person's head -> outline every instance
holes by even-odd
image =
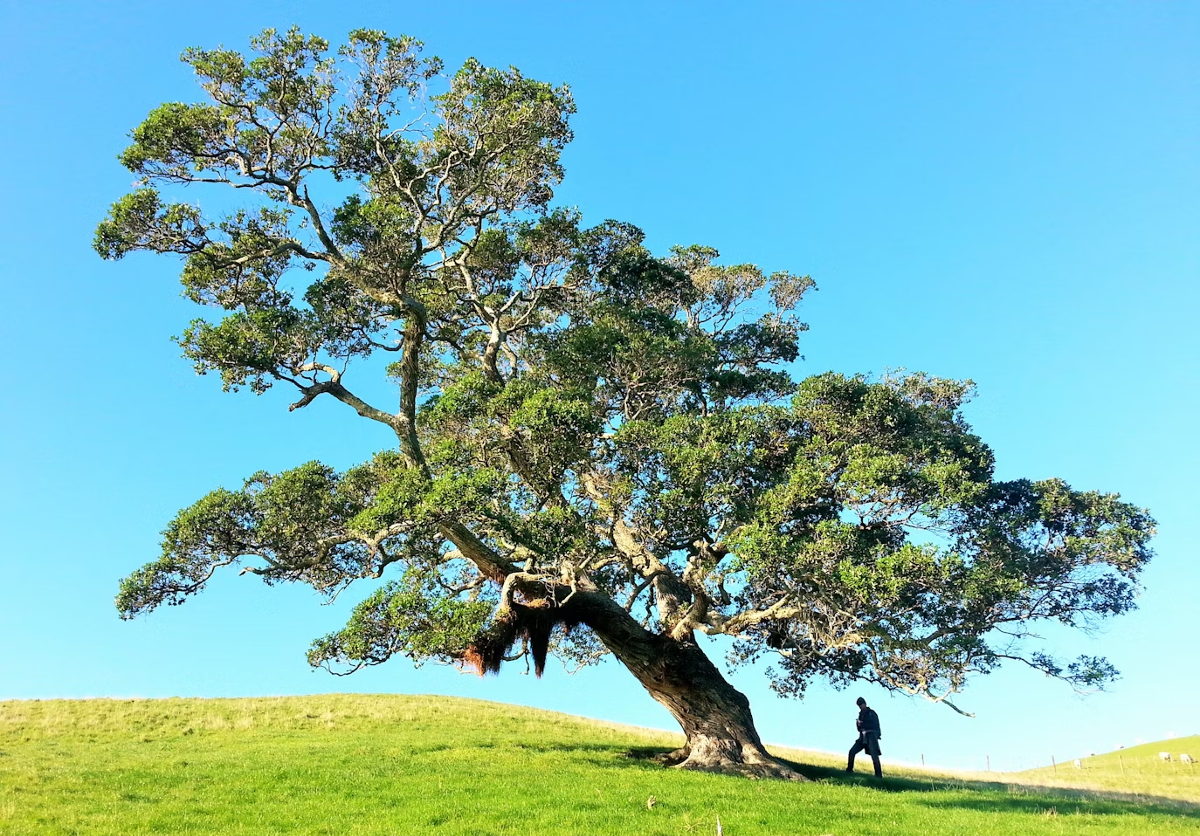
[[[865,699],[861,697],[856,699],[856,704],[861,708],[866,707],[867,703]]]

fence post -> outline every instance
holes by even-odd
[[[1051,756],[1052,764],[1052,769],[1056,774],[1056,763],[1054,757],[1055,756]]]
[[[921,759],[921,764],[924,768],[925,763],[924,756],[922,753],[920,757]]]
[[[990,756],[985,756],[986,761],[987,765],[987,771],[990,772]]]

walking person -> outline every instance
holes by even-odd
[[[881,737],[880,721],[877,713],[868,706],[864,698],[860,697],[855,701],[859,708],[859,713],[856,724],[859,735],[857,740],[849,751],[846,771],[850,773],[854,772],[854,761],[857,754],[864,751],[871,757],[874,768],[875,777],[882,778],[882,773],[880,760],[881,750],[878,742]]]

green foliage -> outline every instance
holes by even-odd
[[[178,605],[189,595],[203,588],[215,569],[231,556],[250,550],[250,544],[243,538],[257,520],[257,512],[251,497],[218,489],[180,512],[163,533],[163,553],[160,559],[139,569],[121,582],[116,604],[122,618],[127,619],[151,610],[161,604]]]
[[[329,45],[318,37],[305,38],[294,28],[281,35],[270,28],[251,40],[251,47],[261,55],[248,61],[238,51],[191,48],[181,58],[192,67],[213,104],[165,104],[154,111],[132,133],[133,143],[119,159],[132,172],[150,180],[189,182],[202,177],[221,180],[258,168],[270,179],[286,179],[312,166],[317,158],[329,152],[323,126],[332,116],[332,63],[323,57]]]
[[[133,250],[148,249],[159,252],[194,253],[200,249],[199,241],[205,239],[207,233],[196,208],[183,204],[163,205],[157,190],[150,188],[140,188],[120,199],[112,206],[107,218],[98,225],[94,240],[94,248],[105,259],[120,259]]]
[[[765,491],[776,483],[794,445],[792,421],[782,408],[765,406],[736,409],[709,415],[677,415],[662,421],[646,420],[625,423],[613,439],[614,469],[623,475],[631,493],[627,504],[640,528],[662,532],[661,548],[680,548],[704,531],[728,530],[748,521]]]
[[[134,143],[120,155],[119,160],[129,170],[138,174],[146,174],[160,166],[163,170],[181,172],[180,176],[185,176],[194,170],[202,171],[204,158],[218,158],[224,148],[228,122],[220,108],[207,105],[189,105],[181,103],[166,103],[151,111],[145,121],[132,132]]]
[[[377,463],[353,469],[346,474],[346,480],[356,480],[355,495],[362,497],[362,509],[348,521],[348,528],[352,531],[368,534],[389,529],[392,525],[402,525],[408,522],[427,522],[431,515],[425,500],[430,489],[429,481],[418,471],[404,467],[398,462],[388,461],[381,467]]]
[[[227,49],[185,51],[208,101],[163,104],[134,129],[121,160],[140,180],[98,226],[94,247],[106,259],[144,251],[180,255],[183,295],[211,311],[177,338],[197,372],[218,374],[226,390],[296,388],[296,410],[327,394],[395,433],[395,448],[341,474],[315,462],[279,474],[255,473],[239,491],[216,491],[181,513],[165,532],[163,556],[124,581],[117,605],[125,618],[193,595],[222,566],[240,565],[269,582],[304,582],[329,595],[392,570],[404,579],[369,598],[346,629],[318,642],[313,660],[368,665],[400,651],[414,658],[457,658],[513,604],[546,613],[536,635],[577,623],[561,609],[580,588],[618,600],[610,610],[681,642],[700,631],[739,638],[735,661],[777,652],[774,684],[782,693],[799,694],[814,676],[871,682],[938,700],[960,689],[966,678],[1013,659],[1082,687],[1100,687],[1116,675],[1104,659],[1058,662],[1035,645],[1032,626],[1047,620],[1084,628],[1130,609],[1155,525],[1147,512],[1112,494],[1076,491],[1059,480],[996,482],[993,455],[961,415],[973,384],[917,374],[791,376],[805,330],[795,310],[814,285],[810,277],[721,261],[717,249],[696,244],[652,254],[640,229],[612,219],[588,228],[577,210],[552,206],[575,108],[570,90],[470,60],[448,78],[413,38],[357,29],[340,49],[293,29],[252,38],[250,55]],[[351,389],[358,362],[379,352],[397,354],[386,373],[400,391],[395,412],[370,404]],[[259,201],[216,218],[159,194],[183,184],[221,184]],[[596,644],[557,633],[558,647],[578,661],[598,659]]]
[[[509,212],[544,207],[553,195],[550,185],[561,179],[563,172],[558,160],[560,152],[573,136],[566,123],[576,109],[569,90],[524,78],[516,68],[505,70],[489,68],[470,58],[452,78],[450,90],[432,99],[445,115],[444,121],[434,132],[429,151],[441,159],[477,148],[483,152],[481,162],[455,170],[455,178],[464,186],[483,185],[478,206],[486,205],[482,195],[488,194],[496,211]]]
[[[184,356],[191,360],[197,373],[219,372],[225,391],[235,391],[242,386],[249,386],[254,393],[261,393],[269,389],[277,368],[299,368],[308,358],[309,333],[302,313],[290,308],[268,310],[238,311],[214,325],[202,319],[193,320],[178,341],[184,350]]]
[[[482,371],[471,370],[461,374],[442,388],[438,396],[430,400],[423,411],[423,417],[436,430],[444,429],[466,431],[473,423],[490,416],[490,401],[504,390],[500,383],[488,380]]]
[[[418,662],[430,659],[451,662],[461,659],[471,642],[484,627],[495,607],[495,601],[462,599],[446,593],[420,572],[408,571],[400,580],[387,584],[356,606],[346,627],[315,641],[308,653],[309,664],[333,669],[333,665],[347,665],[354,671],[365,665],[380,664],[398,653]]]
[[[203,587],[217,567],[240,564],[247,557],[259,557],[266,565],[246,568],[269,582],[300,581],[330,596],[357,579],[377,577],[384,567],[402,556],[410,561],[437,560],[439,544],[430,540],[431,520],[425,500],[431,488],[419,476],[396,464],[395,454],[384,453],[368,464],[342,475],[315,461],[278,474],[259,472],[248,478],[240,492],[216,490],[181,512],[163,534],[163,556],[123,580],[117,606],[126,619],[162,604],[176,604]]]
[[[391,270],[411,270],[422,254],[421,241],[416,231],[419,227],[411,206],[407,204],[398,196],[385,193],[366,201],[359,195],[351,195],[334,211],[331,221],[331,230],[338,245],[349,259],[355,270],[369,272],[380,269]]]
[[[522,385],[511,385],[491,403],[497,414],[505,415],[506,424],[528,441],[522,445],[531,465],[556,483],[566,469],[585,460],[590,452],[591,444],[601,425],[591,399],[586,392],[538,386],[536,380],[528,380]]]
[[[799,430],[790,465],[776,471],[777,482],[760,495],[752,520],[729,538],[745,583],[736,597],[738,607],[761,606],[785,592],[808,605],[785,620],[764,623],[747,632],[737,658],[748,661],[770,647],[784,654],[771,676],[781,693],[799,694],[814,675],[840,682],[863,678],[900,690],[937,695],[958,691],[969,674],[987,672],[1009,657],[1081,687],[1100,687],[1116,675],[1104,660],[1083,660],[1065,666],[1043,653],[993,649],[986,638],[1002,625],[1010,637],[1027,632],[1026,623],[1050,618],[1072,626],[1132,609],[1136,573],[1149,557],[1145,544],[1154,527],[1146,512],[1109,495],[1076,493],[1063,483],[993,483],[991,452],[966,426],[957,411],[970,386],[920,375],[876,382],[830,374],[804,380],[792,403],[792,419]]]

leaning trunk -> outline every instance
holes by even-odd
[[[730,684],[694,641],[675,641],[664,638],[658,644],[658,652],[650,658],[614,648],[614,652],[652,696],[670,712],[684,731],[686,742],[684,747],[665,756],[663,760],[686,769],[734,773],[764,777],[795,777],[790,770],[767,753],[756,730],[747,697]]]
[[[748,699],[731,685],[692,639],[676,640],[648,632],[632,620],[587,618],[586,620],[601,640],[630,671],[654,698],[668,710],[680,725],[686,737],[685,747],[660,758],[665,762],[685,769],[803,780],[794,770],[773,758],[765,749],[755,728]]]

